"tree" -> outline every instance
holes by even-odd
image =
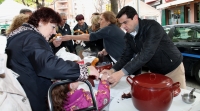
[[[125,6],[126,0],[118,0],[118,4],[119,8],[120,9]]]
[[[118,2],[121,0],[95,0],[95,4],[96,12],[102,13],[103,11],[103,6],[106,6],[106,8],[109,8],[111,3],[111,11],[113,11],[116,15],[118,12]]]
[[[113,11],[116,15],[118,12],[118,0],[110,0],[111,6],[111,11]]]
[[[0,0],[0,4],[4,2],[4,0]]]
[[[54,1],[52,0],[14,0],[17,2],[23,4],[27,6],[34,6],[38,8],[46,6],[45,5],[45,3],[49,3]]]
[[[102,13],[103,11],[103,6],[109,1],[107,0],[95,0],[94,7],[95,5],[96,12]]]

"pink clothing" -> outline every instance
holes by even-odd
[[[71,111],[84,108],[94,105],[92,103],[91,93],[88,91],[83,90],[85,89],[80,89],[78,90],[77,90],[72,93],[70,92],[67,94],[68,96],[67,100],[64,105],[64,109],[67,111]],[[96,96],[96,100],[98,108],[98,110],[101,110],[102,109],[109,103],[110,99],[110,91],[109,82],[104,80],[100,81],[98,88],[97,94],[94,96]]]

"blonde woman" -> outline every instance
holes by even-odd
[[[95,14],[97,15],[92,15],[91,20],[91,26],[89,28],[89,33],[95,32],[99,30],[100,28],[99,20],[100,18],[100,14]],[[100,40],[90,41],[88,42],[91,44],[88,45],[91,51],[94,52],[98,53],[99,51],[103,50],[103,39],[98,39]]]
[[[6,35],[8,35],[13,31],[22,25],[22,24],[27,22],[29,18],[29,15],[25,14],[20,14],[16,16],[15,16],[12,22],[12,23],[9,28],[6,32]]]
[[[94,14],[96,15],[93,14],[91,18],[91,24],[90,29],[93,33],[94,32],[100,29],[99,18],[100,20],[100,14]]]

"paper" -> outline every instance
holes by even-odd
[[[75,61],[79,61],[82,59],[80,57],[75,54],[68,52],[67,53],[64,47],[63,47],[56,53],[56,57],[57,55],[60,59],[61,58],[66,61],[66,60]]]
[[[84,57],[83,61],[84,59],[84,64],[88,63],[92,63],[92,61],[97,57],[93,56],[86,56],[88,57]]]

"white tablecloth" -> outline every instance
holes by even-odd
[[[131,98],[129,99],[121,99],[121,95],[124,93],[126,93],[130,92],[131,88],[131,87],[127,81],[126,83],[126,77],[123,77],[120,81],[115,87],[111,88],[110,92],[111,100],[108,106],[104,108],[104,111],[138,111],[133,105]],[[181,90],[180,94],[176,97],[174,97],[171,105],[169,111],[200,111],[200,93],[195,92],[193,93],[196,97],[196,98],[195,102],[191,104],[187,104],[182,101],[181,95],[185,93],[189,93],[190,91],[191,90],[182,89]],[[80,84],[79,88],[83,88],[87,90],[89,90],[86,84]],[[94,92],[96,92],[98,85],[99,82],[94,80],[95,84]]]

